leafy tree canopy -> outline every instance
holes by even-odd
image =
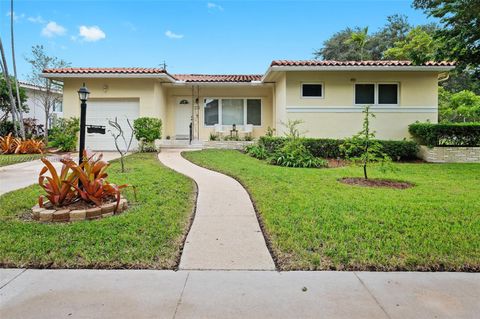
[[[440,49],[441,45],[438,41],[433,38],[431,34],[430,34],[421,27],[416,27],[411,29],[405,39],[401,41],[395,42],[394,46],[388,49],[384,52],[384,56],[386,59],[401,60],[409,60],[418,65],[425,63],[425,62],[434,60],[439,49]]]
[[[369,60],[378,60],[383,58],[383,52],[387,49],[394,46],[395,42],[401,41],[405,39],[411,27],[406,16],[397,14],[387,17],[387,23],[375,33],[368,35],[364,38],[364,47],[363,58]],[[324,42],[322,47],[314,52],[314,58],[330,60],[361,60],[361,54],[358,46],[358,42],[352,41],[352,34],[364,34],[365,28],[356,27],[354,28],[347,27],[347,28],[336,33],[329,39]]]
[[[418,9],[423,9],[428,15],[439,19],[442,27],[435,31],[434,37],[444,44],[443,50],[439,52],[438,59],[446,59],[458,61],[460,65],[478,70],[480,65],[480,0],[414,0],[413,6]]]
[[[8,92],[7,83],[2,75],[0,79],[0,110],[3,114],[2,118],[4,118],[10,113],[11,109],[9,96]],[[21,109],[25,112],[29,110],[26,104],[27,98],[24,88],[20,87],[19,90],[21,103],[19,104],[15,93],[14,97],[16,101],[16,105],[21,105]],[[13,92],[15,92],[16,88],[16,82],[13,77],[10,80]]]

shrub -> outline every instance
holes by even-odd
[[[152,143],[156,140],[161,138],[162,121],[160,119],[148,117],[141,117],[134,120],[134,130],[135,138],[139,141],[144,141],[148,143]]]
[[[430,147],[439,146],[480,146],[480,123],[441,123],[437,124],[427,123],[414,123],[409,126],[409,131],[412,136],[419,144],[426,145]]]
[[[267,159],[268,155],[268,153],[266,149],[262,145],[254,144],[252,145],[250,145],[246,146],[245,151],[247,154],[255,158],[262,160]]]
[[[314,138],[303,138],[302,141],[307,148],[315,157],[328,158],[344,158],[345,154],[340,149],[340,145],[344,144],[344,140],[340,139]],[[416,159],[416,155],[418,150],[417,142],[404,140],[401,141],[379,140],[378,141],[383,147],[383,151],[394,160],[409,160]],[[272,154],[278,149],[283,146],[286,141],[286,138],[280,137],[272,137],[264,136],[259,138],[259,145],[263,146],[267,152],[267,153]]]
[[[57,148],[61,151],[66,151],[64,152],[73,151],[76,149],[77,141],[78,138],[77,135],[80,129],[79,118],[59,118],[56,122],[55,126],[53,126],[49,133],[49,145]]]
[[[154,144],[155,140],[160,139],[161,137],[162,121],[157,118],[146,117],[142,117],[134,120],[134,125],[133,123],[135,137],[140,143],[140,148],[142,152],[153,152],[157,151],[157,150]]]
[[[277,165],[288,167],[317,168],[322,167],[326,167],[328,163],[324,160],[320,158],[313,156],[310,152],[305,146],[301,138],[296,138],[294,139],[290,139],[269,158],[269,162],[272,164]]]

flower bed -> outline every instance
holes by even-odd
[[[128,200],[122,197],[118,204],[118,209],[116,201],[108,202],[104,203],[99,206],[89,205],[82,205],[82,206],[74,204],[68,206],[57,208],[49,203],[45,203],[42,208],[38,205],[32,206],[32,219],[41,222],[69,222],[85,220],[90,220],[108,217],[122,213],[128,208]]]

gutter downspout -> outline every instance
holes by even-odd
[[[448,80],[450,76],[451,75],[447,72],[448,73],[440,73],[438,77],[438,82],[442,82]],[[445,75],[443,78],[440,76]]]

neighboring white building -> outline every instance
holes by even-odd
[[[29,111],[23,114],[23,118],[32,118],[37,120],[37,124],[44,126],[45,124],[45,111],[42,104],[40,100],[41,95],[45,90],[45,88],[28,83],[19,81],[20,87],[24,89],[26,93],[27,99],[27,104]],[[53,124],[56,119],[63,117],[62,91],[56,90],[52,92],[56,97],[54,105],[53,104],[52,115],[48,124],[49,129]]]

